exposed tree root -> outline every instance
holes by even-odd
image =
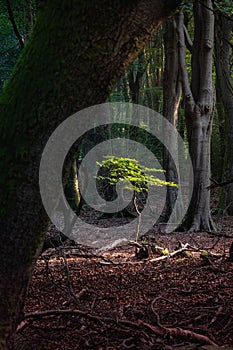
[[[24,319],[18,327],[18,332],[26,327],[29,323],[29,319],[41,319],[54,316],[60,316],[64,315],[79,316],[90,320],[90,321],[106,323],[111,323],[116,325],[130,328],[141,331],[147,331],[151,332],[155,335],[161,337],[169,336],[182,338],[184,340],[192,341],[198,343],[202,345],[209,345],[218,346],[211,339],[204,335],[196,333],[192,331],[179,328],[170,328],[163,326],[159,323],[159,321],[157,325],[152,325],[146,322],[140,321],[136,322],[128,321],[130,320],[115,319],[107,317],[99,317],[83,311],[79,310],[74,310],[70,309],[64,310],[57,309],[51,310],[29,313],[24,314]]]
[[[199,213],[198,215],[194,217],[189,229],[187,230],[190,232],[209,231],[209,232],[213,231],[217,231],[218,229],[213,220],[211,217],[212,216],[206,217],[200,217]]]

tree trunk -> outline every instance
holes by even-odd
[[[163,115],[176,129],[178,120],[178,112],[181,94],[181,84],[179,70],[178,40],[178,38],[175,17],[167,21],[165,25],[164,45],[165,53],[165,65],[164,69],[163,92]],[[178,176],[176,167],[174,161],[171,157],[169,152],[164,146],[163,157],[163,166],[166,171],[166,181],[178,183]],[[166,207],[166,217],[169,218],[173,210],[177,197],[177,188],[168,186],[167,190]],[[172,138],[171,135],[167,135],[167,141],[170,145],[168,149],[177,149],[178,153],[178,144],[177,139]],[[176,208],[177,213],[172,214],[176,217],[179,217],[179,204]],[[181,207],[182,203],[180,203]]]
[[[91,1],[59,0],[47,1],[41,0],[36,23],[33,33],[26,45],[0,100],[0,132],[1,136],[0,169],[0,235],[1,239],[0,252],[0,349],[8,350],[13,349],[16,328],[21,316],[28,284],[37,253],[48,225],[48,218],[43,208],[40,196],[38,179],[39,167],[42,152],[47,140],[55,128],[70,115],[88,106],[104,102],[110,90],[127,66],[134,59],[150,36],[154,33],[160,22],[178,5],[180,1],[168,0],[163,2],[156,0],[132,1],[128,2],[104,0]]]
[[[219,87],[222,105],[223,105],[225,121],[225,127],[224,138],[225,144],[224,151],[225,149],[223,169],[222,181],[227,181],[231,179],[233,174],[233,95],[232,74],[230,64],[231,42],[233,27],[233,22],[222,16],[216,14],[216,23],[215,38],[216,42],[215,49],[215,62],[217,83]],[[233,215],[233,185],[232,183],[222,189],[220,200],[220,207],[225,208],[228,215]]]
[[[67,201],[69,204],[73,211],[75,211],[78,209],[80,201],[80,195],[78,181],[77,171],[77,167],[76,160],[74,160],[71,166],[69,178],[64,190],[64,191]]]
[[[217,166],[217,171],[215,174],[213,167],[212,165],[212,173],[215,177],[217,176],[219,182],[223,177],[224,170],[224,165],[225,145],[225,111],[222,99],[221,89],[219,85],[219,81],[218,77],[217,68],[216,69],[216,85],[215,83],[216,89],[216,106],[218,118],[218,128],[220,145],[218,145],[220,148],[220,157],[219,161],[220,163],[218,168]],[[216,53],[216,40],[215,38],[215,51]],[[215,60],[217,60],[217,55],[215,54]],[[216,61],[215,63],[215,68],[216,66]]]
[[[135,71],[135,67],[132,66],[130,70],[128,75],[130,92],[132,100],[133,103],[138,104],[139,102],[140,94],[140,90],[142,82],[142,79],[146,69],[145,55],[143,51],[142,50],[139,54],[137,59],[138,61],[137,69]]]
[[[206,0],[201,3],[197,1],[194,2],[194,23],[195,23],[192,59],[192,74],[191,87],[189,84],[187,71],[185,61],[185,45],[183,15],[181,11],[179,18],[180,56],[180,63],[185,104],[185,114],[189,145],[194,175],[194,185],[192,197],[187,216],[187,222],[188,228],[192,231],[211,230],[216,228],[212,220],[210,210],[210,194],[207,188],[210,181],[210,144],[215,101],[214,90],[212,79],[212,59],[214,40],[214,16],[212,11],[206,8],[212,8],[212,4],[211,0]]]

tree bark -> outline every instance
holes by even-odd
[[[220,148],[220,156],[219,161],[220,163],[217,169],[213,169],[213,165],[212,168],[212,176],[218,177],[218,179],[220,182],[223,176],[224,163],[225,147],[225,113],[224,106],[222,100],[221,87],[220,89],[217,73],[217,68],[216,70],[216,85],[215,83],[216,91],[216,107],[218,118],[218,126],[219,138],[220,144],[218,145]],[[216,38],[215,40],[215,51],[216,49]],[[216,59],[216,54],[215,56],[215,61]],[[215,65],[216,67],[216,62]]]
[[[182,75],[182,81],[185,104],[185,114],[190,152],[193,167],[194,179],[194,185],[192,197],[187,216],[187,225],[189,230],[194,231],[209,230],[216,229],[211,217],[210,208],[210,194],[207,188],[210,181],[210,144],[215,101],[214,89],[212,79],[212,59],[214,40],[214,16],[211,10],[212,6],[211,0],[206,0],[201,3],[197,1],[194,2],[194,23],[195,23],[192,59],[192,71],[191,86],[189,83],[185,60],[185,42],[183,18],[182,12],[180,13],[179,22],[179,40],[180,64]]]
[[[140,90],[142,83],[142,79],[147,67],[146,68],[145,55],[143,51],[141,51],[138,56],[137,61],[138,59],[138,65],[136,71],[134,67],[131,67],[131,68],[128,75],[129,85],[131,97],[133,103],[138,104],[140,99]]]
[[[49,222],[41,201],[38,180],[39,166],[42,152],[47,140],[55,128],[70,115],[88,106],[104,102],[110,90],[124,71],[127,65],[132,62],[150,36],[154,33],[161,21],[170,14],[181,1],[167,0],[162,2],[158,0],[138,0],[126,2],[121,1],[99,0],[95,1],[57,0],[49,1],[41,0],[36,23],[34,30],[26,45],[0,100],[0,132],[1,136],[0,167],[0,235],[1,239],[0,252],[0,349],[8,350],[13,349],[15,331],[21,317],[24,301],[36,256]]]
[[[176,129],[178,121],[178,112],[181,94],[181,84],[179,68],[178,41],[177,24],[175,18],[170,18],[165,24],[164,46],[165,50],[165,65],[164,69],[163,92],[163,115]],[[166,172],[166,181],[178,183],[178,173],[179,169],[176,169],[174,162],[170,155],[169,151],[164,146],[163,155],[163,166]],[[167,190],[166,207],[166,217],[169,218],[173,210],[177,197],[177,188],[168,186]],[[170,143],[169,149],[177,149],[178,153],[178,141],[171,135],[166,135],[167,143]],[[179,211],[182,204],[181,202],[179,207],[177,205],[177,213],[174,213],[175,217],[179,217]]]
[[[221,102],[223,106],[225,122],[224,139],[224,152],[225,150],[223,168],[222,181],[227,182],[232,178],[233,172],[233,95],[232,74],[230,64],[231,44],[231,40],[233,28],[233,22],[226,18],[216,14],[215,39],[216,44],[215,47],[215,62],[217,83],[220,91]],[[226,209],[226,211],[229,215],[233,215],[233,183],[228,183],[230,184],[222,189],[219,206]]]

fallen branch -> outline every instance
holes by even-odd
[[[173,252],[166,255],[155,258],[148,260],[151,262],[164,260],[169,258],[186,251],[193,251],[193,250],[197,251],[198,249],[189,245],[189,243],[185,243],[187,244],[181,245],[183,246],[179,249]]]
[[[43,253],[42,258],[48,259],[57,252],[58,252],[64,251],[65,255],[64,253],[66,259],[73,258],[93,259],[102,260],[107,263],[112,264],[114,264],[114,261],[103,256],[103,255],[92,253],[82,253],[79,248],[67,247],[60,247],[60,249],[58,251],[57,248],[50,248],[46,251]]]
[[[134,322],[126,320],[115,319],[107,317],[99,317],[86,312],[79,310],[66,309],[68,310],[53,309],[55,310],[50,310],[38,312],[27,313],[24,315],[24,319],[18,327],[17,330],[18,331],[25,327],[25,323],[30,319],[40,319],[49,317],[54,316],[60,316],[65,315],[78,316],[86,318],[92,321],[104,323],[112,323],[120,326],[132,328],[138,330],[146,329],[153,333],[157,336],[165,336],[169,335],[173,337],[175,336],[184,338],[186,340],[191,340],[200,344],[217,346],[218,345],[206,336],[187,330],[180,328],[167,328],[159,324],[155,326],[140,320],[138,322]]]

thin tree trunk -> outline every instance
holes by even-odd
[[[12,24],[14,32],[18,40],[21,47],[22,49],[24,46],[24,42],[23,38],[20,33],[17,25],[15,20],[12,6],[11,0],[7,0],[6,3],[7,1],[7,6],[9,18]]]
[[[218,117],[218,127],[220,142],[220,164],[217,176],[218,176],[218,180],[221,181],[224,171],[224,165],[225,145],[225,111],[222,99],[221,89],[219,85],[217,69],[216,70],[216,98],[216,106]],[[215,55],[215,60],[217,60],[217,55]],[[215,47],[217,46],[216,43],[216,39],[215,42]],[[215,50],[216,52],[216,47]],[[216,67],[216,62],[215,65]]]
[[[228,181],[232,178],[233,172],[233,95],[232,74],[230,66],[230,54],[232,51],[231,46],[231,42],[233,27],[233,22],[226,18],[216,14],[216,23],[215,38],[216,42],[215,49],[215,62],[217,83],[220,91],[221,102],[223,106],[225,121],[224,139],[225,143],[224,152],[225,150],[223,168],[222,181]],[[232,183],[222,189],[219,206],[226,209],[226,211],[229,215],[233,215],[233,185]]]
[[[168,20],[165,24],[164,46],[165,52],[165,65],[164,69],[163,92],[163,115],[176,129],[178,120],[178,112],[181,94],[181,84],[179,70],[178,40],[177,26],[175,18],[173,18]],[[178,183],[178,173],[179,169],[176,169],[174,161],[171,157],[169,152],[164,146],[163,157],[163,163],[166,174],[166,181]],[[167,190],[166,207],[166,217],[169,218],[173,210],[177,197],[177,188],[168,186]],[[177,149],[178,153],[178,146],[177,139],[173,139],[170,134],[166,136],[167,141],[170,145],[168,149]],[[177,213],[173,213],[175,217],[179,217],[179,206],[176,206]],[[182,206],[181,202],[180,206]]]
[[[215,102],[214,89],[212,79],[212,59],[214,40],[214,17],[213,12],[202,5],[203,4],[195,0],[194,5],[194,19],[195,27],[193,48],[192,61],[192,76],[191,87],[189,83],[185,60],[185,43],[183,17],[182,11],[180,12],[179,21],[179,40],[180,64],[182,75],[182,81],[185,104],[185,114],[189,145],[194,175],[194,185],[192,197],[187,216],[187,225],[189,229],[193,231],[209,230],[216,229],[211,217],[210,208],[210,194],[207,188],[210,183],[210,144]],[[211,9],[212,5],[211,0],[206,0],[202,3]]]
[[[139,102],[140,94],[140,90],[142,82],[142,79],[145,72],[146,68],[145,56],[143,51],[141,51],[138,56],[137,61],[138,59],[138,64],[136,72],[134,68],[135,67],[131,67],[128,77],[129,81],[129,85],[132,101],[133,103],[138,104]]]
[[[19,61],[0,99],[0,169],[0,235],[1,239],[0,250],[0,350],[13,350],[15,332],[21,316],[28,285],[37,253],[48,225],[48,218],[43,208],[40,196],[38,177],[42,152],[49,137],[55,128],[70,115],[88,106],[104,102],[115,83],[142,48],[144,44],[155,31],[161,21],[178,5],[180,1],[168,0],[163,2],[156,0],[122,2],[122,1],[97,0],[94,7],[92,1],[81,2],[69,0],[60,0],[46,1],[42,0],[33,33],[23,51]]]

